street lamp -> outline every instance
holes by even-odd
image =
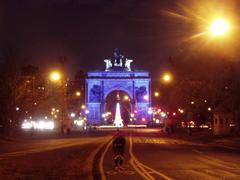
[[[66,112],[65,112],[67,108],[66,101],[66,91],[67,89],[66,84],[66,80],[64,79],[64,75],[58,71],[52,71],[50,74],[50,80],[54,82],[60,82],[61,84],[61,88],[60,86],[61,92],[61,106],[62,110],[61,121],[61,131],[63,132],[64,119],[66,116]]]
[[[74,94],[78,97],[81,96],[81,92],[79,91],[78,91]]]
[[[125,95],[124,98],[125,101],[128,101],[129,100],[129,96]]]
[[[58,71],[54,71],[50,73],[50,80],[54,81],[55,82],[62,80],[61,79],[61,75]]]
[[[156,91],[155,93],[154,91],[154,95],[155,97],[159,97],[160,93],[159,95],[159,92]]]
[[[216,18],[218,19],[214,19],[211,24],[210,27],[210,29],[209,29],[212,35],[215,36],[222,36],[226,34],[229,30],[230,27],[228,21],[224,20],[226,19],[220,18]]]
[[[171,82],[173,78],[171,73],[164,73],[162,77],[163,82],[168,83],[170,83]]]

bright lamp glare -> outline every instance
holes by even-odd
[[[160,113],[161,117],[166,117],[166,113],[162,112]]]
[[[50,77],[52,81],[56,81],[60,80],[61,76],[59,72],[52,72],[50,75]]]
[[[162,77],[163,82],[168,83],[170,83],[172,80],[172,75],[169,73],[164,73]]]
[[[31,129],[33,126],[31,122],[23,122],[22,124],[22,128],[25,129]]]
[[[84,120],[74,120],[74,124],[78,126],[82,126],[84,122],[82,121]]]
[[[45,121],[41,120],[39,121],[24,121],[22,124],[22,128],[25,129],[30,129],[34,128],[32,129],[47,130],[53,130],[55,126],[53,121]]]
[[[144,95],[143,99],[147,101],[148,99],[148,95]]]
[[[129,100],[129,98],[126,94],[126,96],[124,96],[124,100]]]
[[[159,92],[155,92],[154,95],[156,97],[160,96],[159,95]]]
[[[217,19],[213,21],[210,28],[211,33],[216,36],[220,36],[224,34],[229,30],[229,26],[228,22],[223,19]]]
[[[73,119],[76,115],[75,113],[71,113],[70,115]]]

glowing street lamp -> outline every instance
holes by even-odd
[[[173,78],[171,74],[169,73],[164,73],[162,77],[163,82],[168,83],[170,83],[171,82]]]
[[[59,71],[52,71],[49,76],[50,80],[56,83],[60,83],[61,97],[61,109],[62,109],[60,121],[61,125],[61,130],[63,134],[64,121],[66,117],[66,111],[67,103],[66,98],[67,86],[67,82],[65,78],[65,74],[63,70],[61,72]]]
[[[228,22],[224,19],[222,18],[218,18],[216,19],[211,23],[210,28],[211,29],[209,29],[212,35],[217,36],[222,36],[228,32],[230,27]]]
[[[81,92],[79,91],[78,91],[74,94],[78,97],[81,96]]]
[[[129,96],[125,95],[124,98],[124,100],[127,100],[125,101],[129,100]]]
[[[60,80],[61,78],[61,74],[57,71],[52,71],[54,72],[50,73],[50,79],[55,82]]]
[[[155,97],[159,97],[160,93],[159,95],[159,92],[156,91],[155,93],[154,91],[154,95]]]
[[[70,115],[73,119],[76,115],[75,113],[71,113]]]

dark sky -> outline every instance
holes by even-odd
[[[158,75],[161,68],[168,62],[169,56],[177,56],[190,47],[189,43],[183,43],[183,39],[193,34],[196,29],[193,22],[184,21],[180,18],[171,17],[161,12],[168,10],[187,14],[181,9],[182,5],[194,11],[194,7],[198,1],[166,0],[5,0],[0,2],[0,29],[1,47],[9,45],[17,48],[25,62],[25,63],[38,65],[41,68],[50,68],[55,66],[58,59],[63,56],[67,57],[67,63],[68,71],[74,72],[80,69],[87,70],[104,69],[103,58],[112,57],[113,49],[117,46],[122,53],[129,58],[134,59],[134,66],[138,69],[144,69],[149,70],[153,75]],[[228,0],[228,5],[230,4],[232,9],[237,10],[239,6],[237,1]],[[227,1],[215,0],[211,2],[222,4]]]

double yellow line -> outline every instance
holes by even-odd
[[[144,179],[151,180],[156,180],[154,179],[156,178],[151,175],[154,174],[161,177],[163,179],[168,180],[172,180],[172,179],[164,174],[153,169],[148,166],[143,164],[137,160],[137,159],[133,153],[133,145],[132,138],[130,135],[129,140],[129,150],[130,158],[129,162],[135,170],[135,171],[139,173],[139,175],[143,177]],[[101,157],[100,158],[99,164],[99,168],[102,180],[106,180],[107,179],[105,173],[104,174],[103,162],[107,152],[112,143],[113,140],[110,140],[109,143],[107,143],[106,147],[103,152]],[[102,144],[102,146],[100,147],[102,147],[106,144]]]
[[[102,156],[100,158],[99,164],[99,168],[101,176],[101,178],[102,180],[106,180],[107,179],[104,172],[103,165],[103,161],[106,154],[108,150],[112,143],[113,139],[111,139],[111,140],[107,145],[103,152]]]
[[[164,174],[153,169],[148,166],[145,165],[138,161],[136,157],[134,156],[133,151],[133,147],[132,138],[130,135],[129,142],[129,147],[130,161],[129,161],[130,163],[137,172],[144,178],[148,180],[152,180],[156,179],[150,174],[155,174],[159,176],[163,179],[168,180],[172,180],[172,179]]]

